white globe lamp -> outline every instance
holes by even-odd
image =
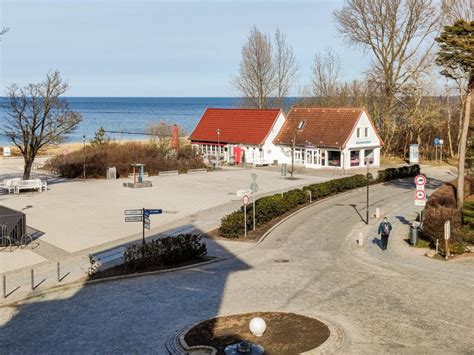
[[[263,318],[258,317],[256,317],[252,319],[249,324],[249,328],[253,335],[258,336],[256,337],[261,337],[264,333],[266,329],[266,323]]]

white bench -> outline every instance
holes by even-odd
[[[114,266],[123,262],[124,255],[126,248],[124,247],[119,247],[106,251],[91,255],[91,258],[97,271],[105,269]],[[108,266],[104,266],[105,263]]]
[[[7,191],[9,194],[13,192],[15,192],[15,186],[16,182],[22,180],[19,178],[16,178],[12,179],[4,179],[3,184],[1,187],[2,189],[7,190]]]
[[[40,192],[48,190],[47,189],[47,183],[43,182],[39,179],[35,179],[31,180],[19,180],[14,182],[14,187],[15,193],[19,194],[21,190],[36,189]]]

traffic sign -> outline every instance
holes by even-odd
[[[145,209],[144,211],[150,215],[158,214],[162,214],[163,213],[162,209]]]
[[[249,197],[248,195],[244,195],[242,199],[243,204],[246,206],[249,204]]]
[[[417,190],[415,193],[415,199],[418,200],[424,200],[426,199],[426,195],[424,191],[422,190]]]
[[[250,186],[250,189],[253,194],[257,192],[258,192],[258,184],[254,182],[252,182]]]
[[[144,223],[144,228],[150,230],[150,224],[148,223]]]
[[[426,206],[426,200],[415,200],[415,206]]]
[[[440,141],[438,137],[435,137],[434,140],[434,145],[439,145],[440,143]]]
[[[143,219],[144,223],[148,223],[149,225],[150,221],[149,217],[145,216],[144,217]]]
[[[142,209],[131,209],[127,210],[124,210],[124,214],[127,215],[142,215]]]
[[[417,175],[414,180],[415,180],[415,184],[418,186],[424,186],[426,184],[427,180],[425,176],[423,175]]]
[[[142,216],[128,216],[130,217],[125,217],[125,222],[142,222]]]
[[[236,194],[237,196],[238,197],[242,197],[246,195],[250,195],[252,192],[252,190],[237,190]]]

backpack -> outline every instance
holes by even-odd
[[[389,223],[384,223],[382,229],[382,234],[387,235],[391,234],[390,233]]]

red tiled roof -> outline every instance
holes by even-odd
[[[297,107],[290,110],[285,123],[274,141],[275,144],[291,144],[296,131],[296,145],[311,145],[323,147],[330,147],[343,148],[359,118],[365,109],[363,108],[299,108]],[[298,125],[301,121],[306,121],[304,125],[303,129],[297,129]]]
[[[231,109],[209,108],[204,113],[189,139],[193,141],[206,142],[217,142],[217,129],[220,129],[220,142],[231,143],[237,143],[255,145],[263,144],[265,140],[280,112],[280,109],[267,109],[263,110],[255,109]]]

